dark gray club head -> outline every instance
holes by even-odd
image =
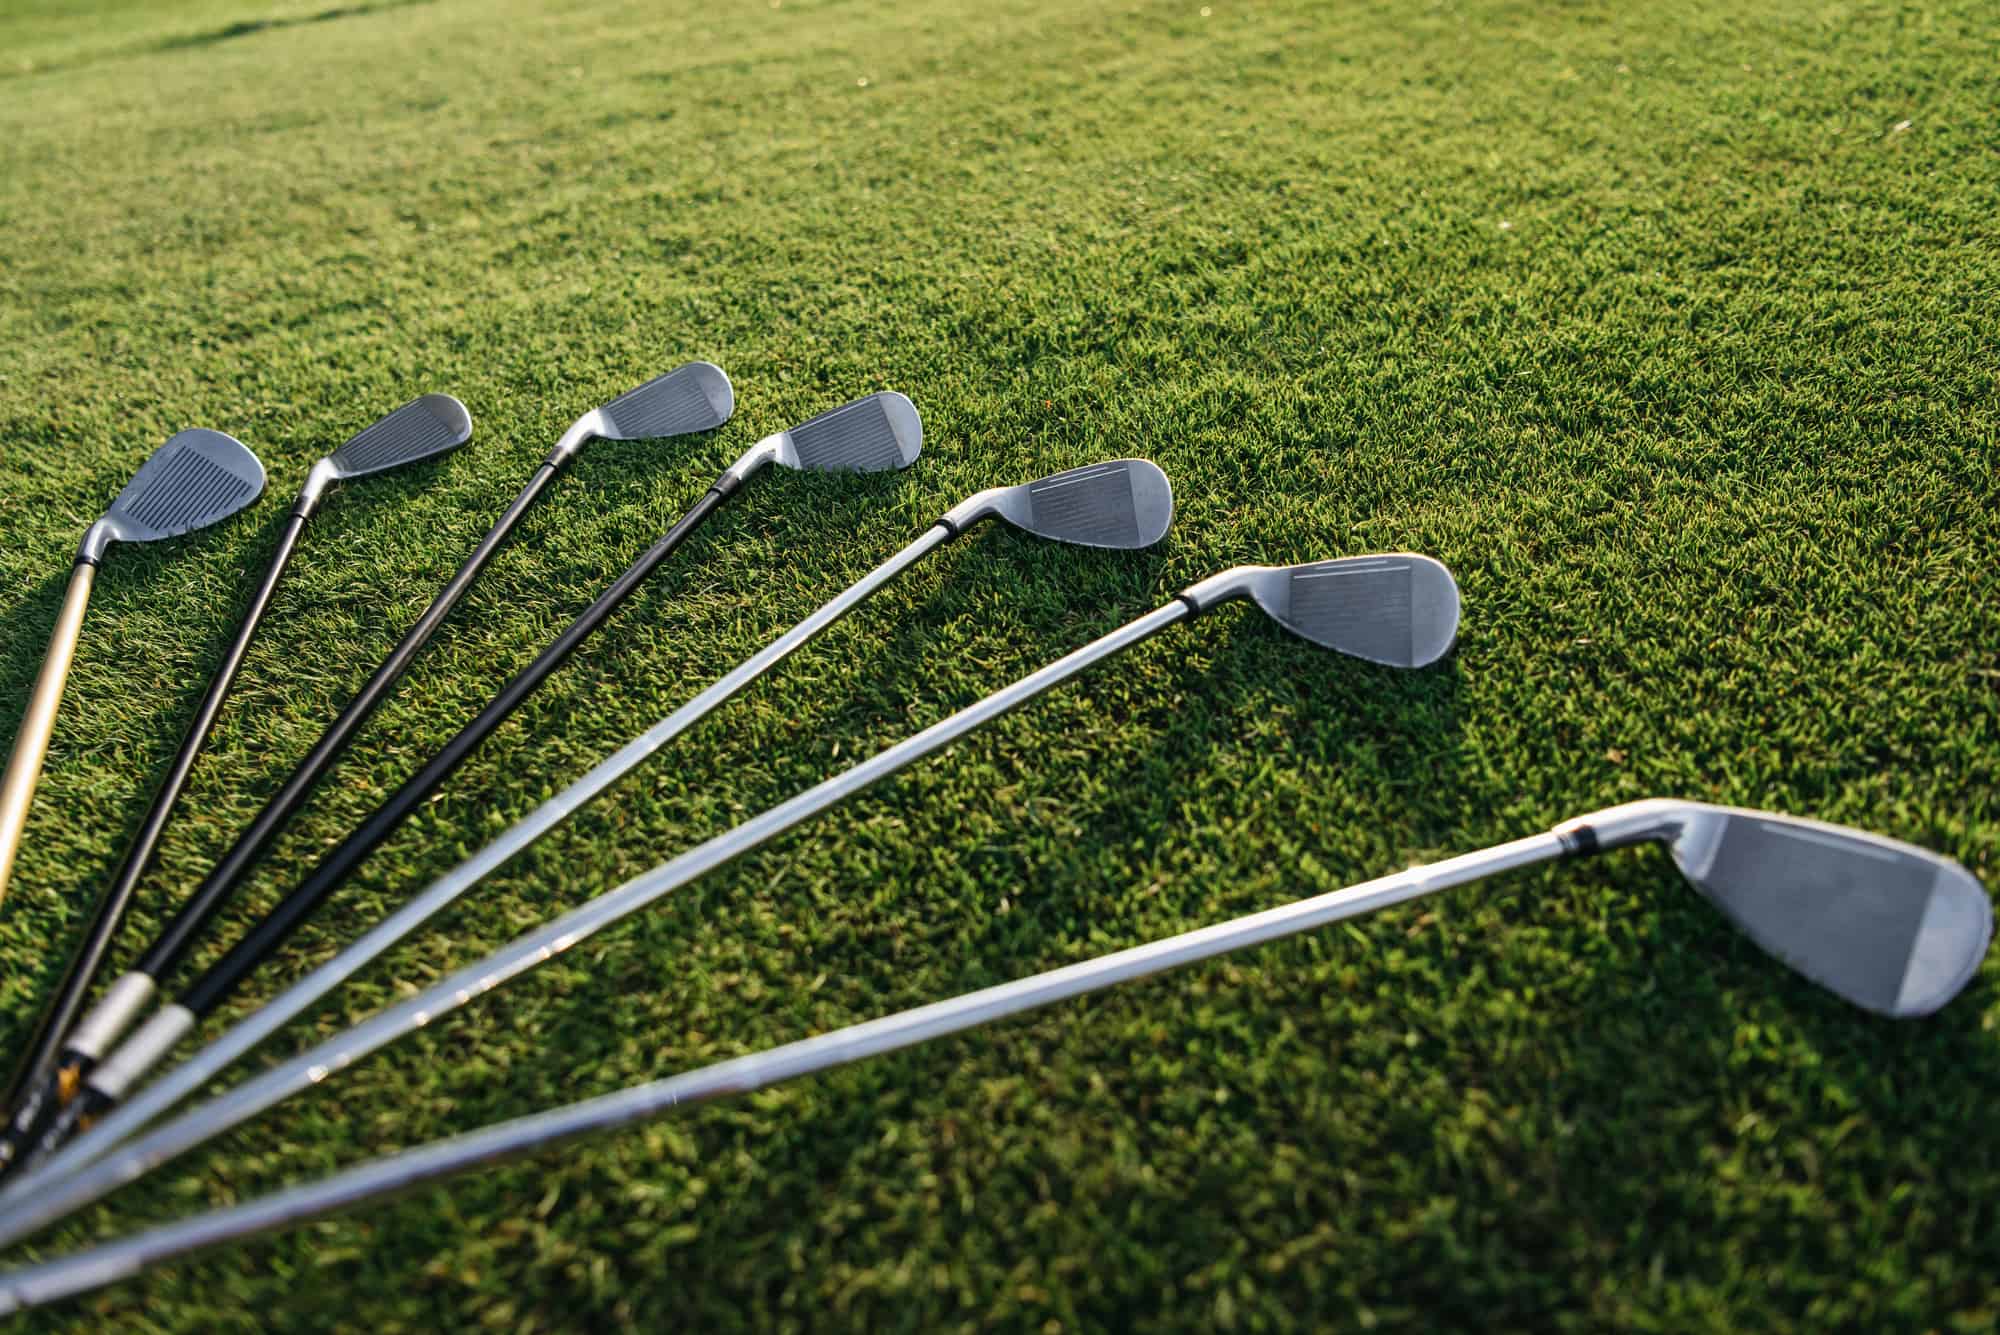
[[[996,516],[1036,536],[1091,547],[1128,550],[1151,546],[1163,537],[1173,518],[1172,486],[1163,471],[1149,460],[1126,458],[1064,471],[1029,483],[977,493],[946,514],[945,520],[961,531],[986,518]]]
[[[1238,567],[1193,586],[1183,594],[1201,609],[1231,597],[1248,597],[1288,630],[1315,643],[1369,661],[1402,668],[1424,667],[1444,656],[1455,641],[1460,612],[1459,589],[1447,568],[1432,558],[1407,552],[1346,558],[1285,567]]]
[[[351,480],[443,453],[468,442],[472,433],[472,419],[466,407],[453,396],[431,393],[420,397],[385,416],[347,441],[329,456],[337,480]]]
[[[1588,826],[1603,846],[1649,839],[1665,841],[1682,874],[1759,946],[1803,975],[1859,1007],[1894,1018],[1931,1014],[1957,994],[1977,972],[1992,937],[1993,915],[1991,900],[1978,881],[1957,862],[1909,844],[1835,825],[1760,811],[1667,800],[1654,800],[1611,809],[1565,828]]]
[[[631,440],[666,437],[701,432],[720,426],[730,418],[734,405],[733,387],[721,368],[709,362],[690,362],[629,391],[578,419],[558,442],[553,457],[569,458],[590,438]]]
[[[152,541],[180,535],[212,524],[251,503],[261,494],[265,483],[264,467],[247,447],[227,434],[202,427],[178,432],[150,456],[104,514],[88,530],[79,548],[79,558],[97,561],[112,541]]]
[[[301,491],[297,506],[299,514],[308,512],[329,485],[378,473],[452,450],[469,440],[473,429],[469,411],[453,396],[429,393],[399,408],[358,433],[333,452],[315,463]]]

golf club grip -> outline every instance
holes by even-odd
[[[556,473],[555,465],[544,462],[429,606],[214,869],[170,921],[134,968],[157,980],[164,978],[187,952],[205,924],[304,803],[309,794],[415,657]]]
[[[305,525],[306,516],[295,512],[289,519],[265,573],[140,826],[99,904],[88,932],[70,962],[56,996],[43,1013],[26,1059],[17,1067],[6,1098],[11,1108],[26,1088],[39,1081],[54,1062],[129,907],[136,885],[147,869],[166,824],[186,784],[195,761],[215,721]]]
[[[640,556],[523,671],[513,678],[473,720],[316,867],[307,879],[269,912],[248,934],[183,993],[178,1002],[198,1017],[207,1015],[266,958],[412,813],[420,807],[503,721],[535,691],[741,484],[727,474],[717,481],[659,541]]]
[[[81,630],[81,625],[94,580],[95,562],[79,558],[74,567],[69,586],[11,752],[4,778],[0,780],[0,899],[4,895],[52,733],[57,712]]]

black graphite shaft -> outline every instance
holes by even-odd
[[[128,910],[137,885],[149,867],[168,820],[185,787],[198,754],[211,731],[255,633],[298,542],[308,516],[296,510],[291,515],[261,581],[148,810],[99,903],[89,929],[69,963],[55,997],[43,1013],[25,1059],[17,1067],[7,1095],[10,1108],[33,1084],[39,1084],[55,1061]]]
[[[316,865],[312,873],[188,989],[177,1001],[197,1017],[209,1014],[295,931],[306,919],[404,820],[421,806],[501,723],[535,691],[741,484],[735,476],[725,473],[658,542],[634,561],[532,664],[511,680],[475,718],[348,837]]]
[[[314,786],[326,773],[555,475],[556,464],[544,462],[448,583],[246,830],[164,929],[134,969],[156,980],[164,978],[186,954],[210,919],[305,802]]]

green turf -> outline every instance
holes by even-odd
[[[739,417],[711,438],[595,445],[531,515],[232,910],[241,925],[414,768],[757,435],[871,388],[910,392],[929,430],[923,461],[893,478],[767,477],[716,520],[398,836],[251,992],[265,996],[979,488],[1122,453],[1154,457],[1177,484],[1179,521],[1154,553],[1081,555],[995,532],[944,550],[322,1009],[326,1032],[1231,565],[1415,548],[1450,563],[1466,598],[1459,652],[1422,675],[1334,660],[1238,610],[1166,635],[13,1254],[42,1255],[428,1139],[1526,833],[1594,807],[1655,793],[1774,807],[1925,843],[2000,885],[2000,500],[1994,323],[2000,178],[1990,5],[1873,3],[997,4],[924,10],[872,0],[692,5],[206,0],[177,7],[35,1],[0,19],[0,742],[13,733],[83,528],[165,433],[199,423],[239,434],[268,464],[273,496],[220,528],[106,560],[0,931],[0,1041],[17,1048],[224,645],[308,462],[385,409],[434,388],[471,406],[475,443],[441,462],[348,488],[311,525],[140,902],[142,930],[223,850],[578,412],[684,358],[716,359],[736,381]],[[2000,1319],[1997,968],[1933,1020],[1896,1024],[1857,1013],[1771,963],[1644,852],[1493,883],[499,1171],[111,1288],[45,1321],[138,1328],[891,1328],[1274,1327],[1991,1330]]]

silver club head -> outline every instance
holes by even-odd
[[[1345,558],[1285,567],[1237,567],[1194,585],[1182,594],[1200,610],[1233,597],[1249,597],[1283,627],[1315,643],[1369,661],[1407,669],[1425,666],[1444,656],[1455,640],[1460,610],[1458,587],[1447,568],[1432,558],[1414,554],[1398,553]]]
[[[759,441],[726,470],[740,481],[768,462],[806,471],[882,471],[907,467],[920,456],[923,426],[914,404],[904,394],[883,390],[819,414],[805,422]]]
[[[708,362],[690,362],[628,391],[577,420],[564,434],[551,457],[554,462],[574,455],[588,439],[596,438],[627,440],[666,437],[707,431],[725,423],[733,412],[734,400],[732,384],[720,367]]]
[[[330,484],[371,475],[455,449],[470,439],[473,424],[468,410],[457,398],[442,394],[426,394],[393,411],[354,436],[329,455],[315,463],[301,491],[299,505],[310,506]]]
[[[97,562],[112,541],[151,541],[176,536],[210,525],[246,506],[261,494],[266,480],[262,464],[248,448],[228,434],[197,427],[177,433],[150,456],[100,519],[91,526],[79,547],[79,558]]]
[[[1586,826],[1599,848],[1654,839],[1666,843],[1681,873],[1760,947],[1808,978],[1863,1009],[1894,1017],[1917,1017],[1933,1013],[1959,992],[1977,972],[1991,939],[1994,913],[1987,892],[1961,864],[1919,847],[1841,826],[1754,810],[1656,798],[1612,809],[1558,827],[1571,841]]]
[[[1067,470],[1029,483],[977,493],[947,513],[944,520],[960,531],[994,515],[1035,536],[1086,546],[1127,550],[1151,546],[1162,538],[1173,519],[1173,491],[1165,473],[1149,460],[1128,458]]]

